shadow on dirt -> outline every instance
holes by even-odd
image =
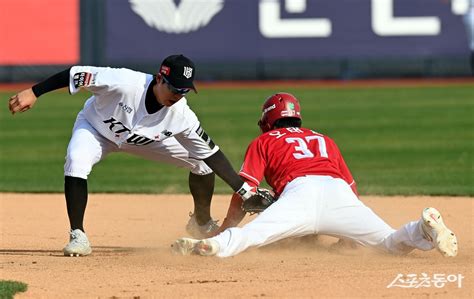
[[[137,248],[129,247],[107,246],[92,246],[94,256],[124,255],[140,252],[146,252],[152,249],[147,248]],[[45,256],[64,257],[63,250],[49,250],[37,249],[39,250],[31,249],[0,249],[0,255],[5,255],[28,256]]]

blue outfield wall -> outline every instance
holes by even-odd
[[[198,78],[202,80],[239,79],[291,79],[405,77],[446,77],[471,76],[468,28],[474,24],[465,22],[471,0],[443,1],[431,0],[208,0],[82,0],[81,5],[81,64],[87,64],[130,67],[153,73],[163,58],[172,53],[182,53],[192,58],[198,66]],[[0,71],[0,81],[16,81],[41,74],[52,68],[44,66],[1,66]]]

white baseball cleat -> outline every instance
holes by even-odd
[[[188,238],[180,238],[175,241],[171,246],[174,253],[184,255],[188,255],[195,254],[205,256],[212,256],[216,254],[219,249],[219,244],[214,240],[210,239],[206,239],[200,240]]]
[[[434,208],[430,207],[424,209],[422,213],[422,218],[421,227],[423,232],[426,239],[432,242],[437,249],[443,256],[448,257],[453,257],[457,255],[458,251],[458,245],[456,235],[444,224],[443,219],[439,211]]]
[[[65,256],[85,256],[89,255],[92,251],[89,241],[85,233],[80,230],[80,229],[70,230],[70,240],[66,247],[63,250]]]

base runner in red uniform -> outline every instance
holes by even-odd
[[[242,167],[239,174],[248,184],[256,188],[264,178],[273,189],[277,201],[268,207],[252,221],[241,228],[235,226],[241,221],[246,213],[241,209],[242,199],[234,194],[227,216],[218,235],[211,238],[200,240],[185,238],[177,239],[172,246],[174,251],[181,254],[215,255],[219,257],[227,257],[235,255],[251,247],[263,246],[286,238],[317,234],[329,235],[351,240],[365,246],[373,246],[394,254],[406,254],[414,249],[429,250],[436,248],[445,256],[455,256],[457,252],[457,239],[453,232],[446,227],[439,212],[433,208],[427,208],[422,211],[421,219],[407,223],[398,230],[392,228],[359,200],[355,182],[335,142],[330,138],[315,131],[301,127],[300,104],[293,95],[286,93],[277,93],[266,100],[262,109],[262,118],[258,122],[263,134],[256,138],[248,147]]]

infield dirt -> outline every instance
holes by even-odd
[[[5,194],[0,194],[0,279],[21,281],[28,284],[28,292],[18,294],[15,298],[179,298],[183,297],[210,298],[237,298],[260,297],[294,298],[309,297],[319,298],[331,297],[354,298],[360,297],[473,298],[473,199],[465,197],[384,197],[364,196],[360,198],[388,223],[396,228],[408,221],[418,219],[424,207],[433,206],[440,210],[450,228],[458,234],[459,254],[456,258],[444,258],[435,250],[428,252],[415,251],[404,257],[375,252],[367,248],[333,250],[329,247],[337,240],[331,237],[314,237],[286,240],[264,248],[252,249],[232,258],[220,259],[215,257],[179,256],[171,254],[170,245],[176,238],[186,235],[184,228],[193,205],[190,195],[141,195],[91,194],[85,220],[86,230],[93,247],[93,255],[78,258],[64,257],[61,251],[68,239],[68,224],[63,194]],[[212,212],[214,217],[223,220],[231,195],[219,195],[214,198]],[[424,286],[416,288],[396,279],[400,275],[415,274],[418,282],[425,280]],[[435,276],[458,280],[438,287],[434,283]],[[395,281],[398,286],[386,287]]]

